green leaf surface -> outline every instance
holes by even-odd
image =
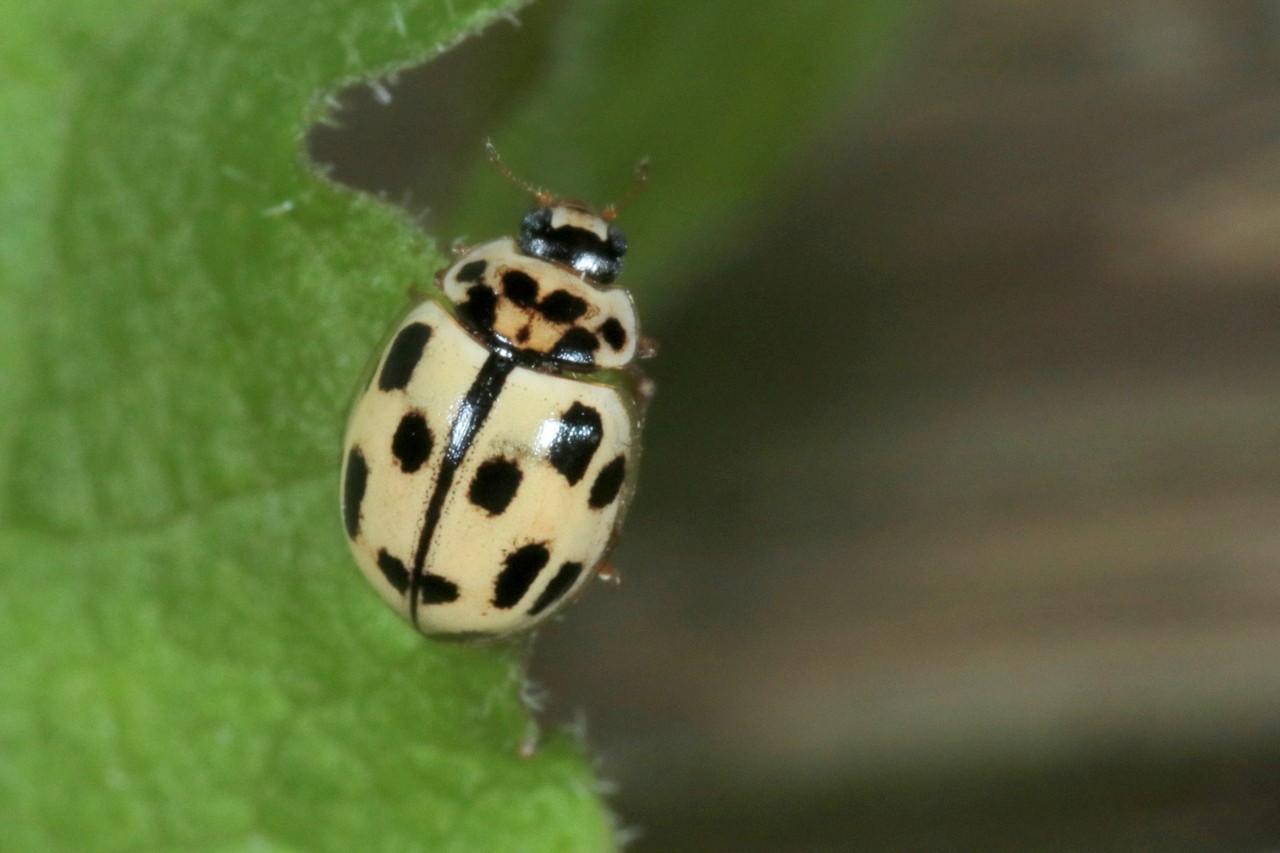
[[[317,180],[300,157],[300,139],[329,92],[346,80],[417,60],[513,3],[364,3],[259,1],[179,4],[6,4],[4,91],[15,146],[4,153],[6,238],[5,334],[3,403],[23,416],[6,420],[0,566],[0,849],[482,849],[599,850],[611,847],[611,830],[584,757],[566,736],[548,739],[531,759],[518,754],[530,724],[519,699],[520,650],[430,647],[381,607],[352,568],[336,517],[336,470],[342,414],[364,358],[414,282],[425,283],[443,260],[399,212]]]
[[[341,2],[337,0],[0,1],[0,111],[6,126],[0,157],[0,656],[0,850],[604,850],[613,847],[611,823],[582,749],[565,734],[544,738],[532,758],[519,754],[532,729],[520,700],[522,648],[461,649],[428,644],[400,623],[364,584],[345,549],[336,507],[339,435],[355,377],[413,285],[423,286],[446,260],[398,209],[320,179],[302,156],[302,138],[342,87],[418,62],[522,3],[496,0]],[[596,201],[620,194],[636,155],[652,153],[659,171],[631,234],[653,250],[640,272],[708,263],[707,242],[746,218],[822,120],[841,111],[898,12],[888,0],[789,7],[785,21],[745,14],[731,3],[572,3],[560,20],[548,74],[495,134],[512,164],[539,164],[532,178]],[[514,221],[512,191],[483,166],[477,146],[467,203],[456,220],[484,234]],[[671,277],[640,296],[655,302],[689,281]]]

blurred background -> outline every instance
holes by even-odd
[[[622,588],[599,588],[538,639],[532,674],[546,689],[546,725],[584,724],[635,851],[1038,850],[1280,850],[1280,73],[1280,4],[1272,0],[960,0],[916,7],[856,96],[797,133],[803,144],[766,193],[750,192],[750,214],[673,249],[646,243],[676,196],[655,188],[622,215],[637,262],[624,278],[661,347],[640,492],[617,558]],[[582,3],[544,3],[419,71],[347,93],[341,127],[316,129],[310,147],[339,179],[405,203],[444,244],[467,227],[448,218],[493,126],[538,80],[527,70],[564,45]],[[514,230],[519,202],[498,188],[499,205],[484,237]],[[555,186],[551,166],[508,158],[518,173]],[[628,138],[614,166],[647,151],[647,139]],[[680,279],[651,297],[644,277]],[[786,26],[771,10],[760,27]],[[662,265],[639,259],[666,250]]]

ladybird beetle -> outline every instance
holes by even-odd
[[[345,432],[340,508],[351,549],[365,577],[400,616],[428,637],[457,642],[491,642],[523,631],[547,619],[576,596],[603,567],[618,536],[635,484],[643,418],[652,387],[634,362],[652,349],[641,337],[631,294],[611,284],[619,274],[628,243],[613,223],[616,205],[597,213],[581,203],[556,199],[513,178],[490,145],[488,154],[500,172],[536,194],[537,206],[523,217],[518,238],[502,237],[460,252],[395,327],[356,400]],[[637,168],[637,188],[643,184],[646,163]]]

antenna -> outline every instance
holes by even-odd
[[[620,208],[632,202],[646,186],[650,175],[651,165],[649,157],[645,156],[637,164],[634,171],[635,176],[632,185],[621,200],[610,204],[601,211],[600,216],[605,222],[612,222],[616,217]]]
[[[485,139],[485,150],[490,161],[499,174],[516,186],[534,196],[537,203],[540,207],[548,207],[554,202],[554,198],[550,192],[540,188],[514,175],[502,160],[496,148],[491,139]]]

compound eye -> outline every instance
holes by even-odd
[[[529,211],[524,215],[521,225],[523,231],[531,233],[544,233],[549,229],[551,221],[551,209],[544,207],[540,207]]]
[[[627,249],[627,240],[624,234],[617,228],[610,226],[608,229],[608,236],[607,243],[610,250],[615,256],[620,257],[626,253]]]

